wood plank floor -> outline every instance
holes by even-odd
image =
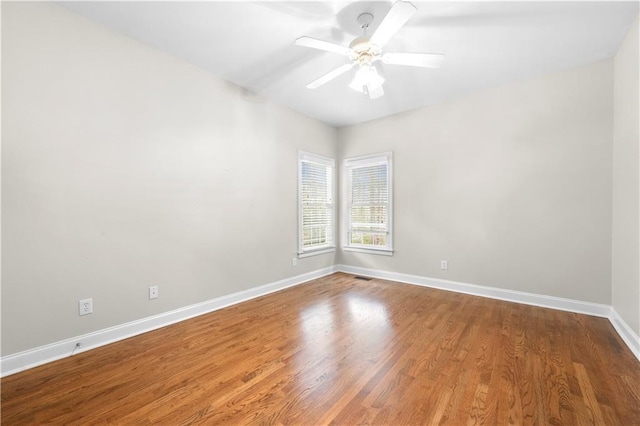
[[[2,382],[2,424],[211,424],[384,424],[591,425],[640,425],[640,363],[615,333],[609,320],[379,280],[365,281],[340,273],[4,378]]]

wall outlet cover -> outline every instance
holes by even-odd
[[[91,314],[93,311],[92,298],[87,298],[89,299],[83,299],[78,301],[79,315],[81,316]]]

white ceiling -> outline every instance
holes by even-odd
[[[348,61],[346,57],[294,45],[296,37],[307,35],[347,45],[360,31],[355,20],[358,14],[366,11],[374,13],[374,28],[391,6],[391,2],[368,2],[323,1],[307,2],[244,1],[186,2],[60,2],[64,6],[127,35],[211,71],[225,79],[299,112],[337,127],[354,124],[451,99],[479,89],[530,76],[566,69],[613,56],[638,13],[638,2],[502,2],[412,1],[418,11],[385,47],[386,51],[446,53],[444,65],[437,70],[379,64],[386,79],[384,97],[373,100],[347,87],[354,70],[317,89],[306,89],[306,84]]]

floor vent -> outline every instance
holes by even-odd
[[[361,276],[354,276],[355,279],[367,281],[371,281],[372,279],[372,278]]]

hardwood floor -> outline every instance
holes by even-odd
[[[373,279],[365,281],[340,273],[4,378],[2,382],[2,424],[229,424],[387,424],[448,424],[627,425],[640,424],[640,364],[605,319]]]

